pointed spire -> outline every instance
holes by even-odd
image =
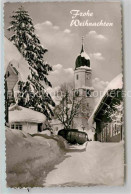
[[[84,37],[82,35],[82,48],[80,53],[84,52]]]

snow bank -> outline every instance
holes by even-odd
[[[86,130],[88,137],[88,139],[93,141],[94,140],[94,136],[95,132],[94,133],[91,129],[87,131]]]
[[[51,136],[51,132],[49,130],[45,130],[41,132],[38,133],[40,134],[44,134],[48,136]]]
[[[91,183],[98,185],[109,185],[114,186],[123,185],[124,183],[124,147],[123,142],[117,143],[106,143],[94,142],[90,142],[88,146],[87,153],[86,151],[87,156],[91,155],[90,156],[88,159],[89,163],[88,162],[89,167],[88,167],[86,172],[89,172],[87,171],[91,170],[91,175],[87,180]]]
[[[6,167],[7,177],[7,186],[10,187],[32,187],[41,186],[42,184],[41,182],[49,171],[53,168],[55,164],[63,160],[65,151],[59,146],[58,142],[54,139],[50,139],[43,137],[38,136],[34,137],[30,136],[30,135],[18,130],[7,129],[6,132],[6,155],[7,159],[6,161],[7,169]]]

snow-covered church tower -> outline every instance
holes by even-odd
[[[92,71],[90,62],[90,58],[86,52],[84,50],[83,37],[82,39],[82,46],[80,54],[77,56],[75,64],[74,77],[75,89],[75,93],[77,97],[77,99],[81,102],[81,106],[79,114],[75,117],[74,122],[74,127],[79,129],[82,130],[88,130],[89,126],[88,125],[88,120],[92,112],[93,104],[93,98],[92,93],[94,90],[92,86]]]

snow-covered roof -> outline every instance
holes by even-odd
[[[36,123],[41,123],[45,122],[46,118],[45,115],[39,112],[35,111],[31,109],[16,105],[15,105],[9,108],[9,123],[17,122],[21,122]]]
[[[82,43],[82,48],[80,54],[77,56],[75,64],[75,69],[76,69],[83,66],[84,68],[84,66],[88,67],[90,67],[90,58],[86,52],[85,53],[83,45]],[[89,69],[91,68],[87,68]]]
[[[123,87],[123,76],[121,72],[120,74],[113,79],[108,85],[106,89],[106,91],[111,90],[118,89],[122,89]]]
[[[81,66],[75,69],[84,69],[91,70],[91,67],[85,66]]]
[[[15,66],[15,68],[18,72],[18,79],[21,81],[26,82],[28,77],[28,75],[32,74],[31,73],[29,69],[30,68],[27,62],[26,64],[24,59],[22,59],[19,61],[18,61],[14,59],[10,61],[10,63],[14,68]]]
[[[6,71],[6,70],[9,64],[13,64],[12,65],[18,72],[18,74],[19,80],[24,81],[26,81],[29,74],[30,74],[29,65],[27,61],[26,61],[12,42],[10,42],[5,36],[4,41],[4,63],[5,73]]]
[[[10,42],[5,36],[4,39],[4,68],[6,72],[6,70],[8,65],[11,60],[14,59],[19,61],[21,59],[21,55],[17,49],[12,43],[13,42]]]
[[[84,51],[80,54],[82,56],[80,57],[84,57],[86,60],[90,60],[90,58],[86,52]]]
[[[89,123],[93,122],[94,116],[101,104],[108,91],[118,89],[122,89],[123,87],[123,78],[122,80],[123,76],[122,73],[120,74],[113,79],[108,85],[104,91],[97,104],[95,107],[93,112],[88,121]]]

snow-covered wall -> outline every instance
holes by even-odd
[[[34,134],[38,132],[38,124],[36,123],[24,123],[22,124],[23,128],[22,131],[30,134]]]
[[[22,122],[12,122],[14,123],[10,123],[10,128],[12,128],[12,130],[16,130],[14,129],[19,130],[20,130],[19,127],[20,125],[21,127],[23,132],[29,133],[30,134],[34,134],[38,132],[38,124],[36,123]],[[13,129],[12,127],[13,125]]]

